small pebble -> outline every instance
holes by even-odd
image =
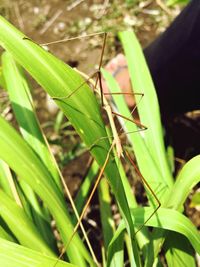
[[[39,15],[40,11],[39,7],[33,7],[33,13],[37,15],[38,13]]]

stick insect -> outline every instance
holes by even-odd
[[[135,234],[146,224],[161,206],[160,202],[156,195],[148,183],[142,175],[133,160],[129,152],[123,149],[121,142],[121,137],[126,134],[123,132],[120,136],[117,131],[113,116],[119,117],[135,124],[136,124],[140,131],[148,129],[139,121],[124,116],[114,111],[113,111],[106,98],[106,95],[113,95],[110,93],[104,93],[103,90],[102,82],[101,69],[103,61],[103,56],[105,48],[106,43],[107,33],[103,33],[104,36],[102,48],[99,65],[98,69],[92,75],[88,76],[81,72],[79,72],[85,79],[85,81],[71,93],[67,96],[61,97],[52,97],[56,100],[67,99],[71,97],[79,90],[80,90],[85,83],[88,83],[92,85],[94,91],[100,96],[102,108],[106,111],[110,124],[113,136],[113,140],[110,147],[103,165],[100,171],[94,186],[78,220],[77,224],[75,225],[74,230],[71,237],[68,242],[63,251],[58,258],[60,259],[69,245],[81,223],[87,209],[91,200],[100,181],[105,169],[108,162],[110,158],[111,152],[115,146],[116,153],[118,158],[125,157],[133,166],[144,184],[154,198],[157,203],[157,207],[155,209],[146,221],[139,228]],[[117,95],[123,94],[128,95],[141,95],[140,101],[144,94],[130,93],[124,93],[118,92]],[[62,40],[59,42],[68,41],[74,39],[74,38],[66,40]],[[136,104],[131,113],[131,114],[136,110]],[[85,37],[93,36],[93,34]],[[92,79],[96,77],[95,81]],[[45,45],[51,44],[50,42]],[[52,43],[58,43],[58,41]],[[76,38],[81,38],[80,36]],[[121,127],[120,131],[123,129]],[[53,266],[55,267],[57,263]]]

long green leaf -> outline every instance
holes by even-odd
[[[0,237],[7,240],[12,242],[16,242],[16,240],[3,228],[0,224]]]
[[[145,142],[150,154],[153,158],[154,162],[160,171],[164,181],[171,187],[173,183],[172,177],[170,173],[168,163],[166,158],[164,145],[162,128],[161,124],[159,107],[157,98],[152,79],[145,60],[141,47],[134,33],[130,31],[124,31],[119,34],[121,40],[124,48],[127,59],[129,72],[134,92],[139,93],[144,93],[144,96],[140,105],[138,105],[138,110],[141,120],[144,125],[148,127],[148,130],[143,133],[144,138]],[[136,96],[136,101],[138,100],[138,96]]]
[[[26,207],[28,206],[30,214],[30,217],[36,226],[38,230],[43,237],[47,244],[55,251],[57,251],[56,245],[56,241],[52,231],[51,222],[51,217],[46,207],[45,211],[48,212],[48,217],[46,213],[45,215],[44,208],[40,204],[39,206],[39,202],[35,193],[32,189],[24,180],[20,179],[19,182],[19,188],[18,189],[19,193],[21,188],[23,191],[23,196],[21,196],[21,200],[24,196],[23,207],[27,208]]]
[[[164,245],[164,249],[166,252],[166,259],[169,267],[170,266],[183,266],[188,267],[186,266],[195,267],[196,265],[194,256],[194,252],[190,244],[186,238],[182,235],[178,234],[174,232],[170,232],[170,233],[167,237],[166,241]]]
[[[199,182],[200,178],[200,156],[197,156],[193,158],[188,162],[186,164],[183,168],[179,174],[175,183],[170,192],[169,197],[164,204],[166,206],[169,208],[173,209],[177,209],[182,211],[182,206],[193,187]],[[164,238],[157,238],[157,236],[161,237],[161,233],[159,230],[155,229],[155,231],[153,231],[152,237],[154,240],[153,244],[153,248],[154,252],[152,254],[152,249],[150,254],[151,258],[149,267],[150,266],[152,265],[153,258],[155,258],[159,252],[161,247],[164,242]],[[167,238],[170,238],[170,234],[169,232],[169,237]]]
[[[111,240],[115,229],[114,222],[112,217],[111,206],[111,198],[109,193],[109,189],[107,181],[106,181],[104,177],[100,182],[99,189],[98,187],[98,192],[100,207],[100,212],[102,229],[104,242],[105,251],[107,251],[108,245],[109,244]]]
[[[13,197],[13,193],[11,189],[11,187],[9,183],[9,181],[13,179],[9,167],[5,162],[0,159],[0,185],[3,190],[11,197]]]
[[[0,214],[10,229],[21,244],[28,247],[39,251],[45,254],[50,256],[54,256],[53,252],[51,251],[42,238],[41,238],[39,233],[30,219],[25,213],[21,207],[20,207],[10,198],[1,190],[0,191]]]
[[[197,183],[197,159],[193,166],[193,172],[190,168],[191,178],[188,171],[187,174],[187,180],[191,181],[191,185],[186,182],[177,184],[175,187],[172,187],[172,181],[167,162],[163,142],[162,131],[160,121],[159,110],[154,88],[142,51],[134,35],[126,32],[120,34],[121,38],[127,57],[130,75],[135,92],[143,92],[144,96],[142,102],[139,104],[138,109],[142,123],[144,123],[148,128],[144,135],[144,140],[148,148],[148,152],[155,161],[150,163],[149,170],[150,174],[153,167],[157,166],[161,172],[162,176],[155,178],[159,180],[160,178],[167,183],[170,189],[167,195],[166,193],[162,199],[161,197],[163,207],[178,208],[178,205],[183,203],[192,186],[195,184],[194,179],[196,178]],[[158,238],[153,244],[155,253],[150,254],[156,256],[164,239],[159,240]],[[135,150],[141,173],[148,165],[144,163],[140,165],[140,156],[138,159],[138,154]],[[154,238],[164,235],[164,232],[159,230],[155,230]],[[150,183],[151,187],[155,189],[154,184]],[[148,180],[148,176],[144,177]],[[156,189],[155,192],[159,192]],[[150,247],[148,248],[152,251]]]
[[[67,242],[73,231],[73,227],[70,221],[63,197],[59,189],[55,185],[55,183],[48,171],[37,156],[33,151],[28,145],[7,122],[0,116],[0,148],[0,157],[16,172],[18,176],[26,182],[39,196],[46,204],[56,221],[58,228],[65,243]],[[84,257],[92,264],[92,260],[84,246],[82,242],[78,237],[77,234],[72,241],[67,251],[69,257],[72,262],[80,264],[81,266],[85,266]]]
[[[16,243],[9,242],[1,238],[0,239],[0,266],[7,267],[47,267],[54,266],[57,259],[52,257],[47,256],[34,250],[29,249],[23,246],[15,244]],[[77,265],[75,265],[61,261],[58,261],[56,266],[59,267],[77,267]]]
[[[124,262],[124,235],[125,233],[123,223],[121,223],[115,232],[113,237],[109,245],[108,250],[108,257],[107,266],[109,267],[113,267],[117,266],[118,267],[122,267]]]
[[[92,154],[98,162],[99,166],[103,166],[110,147],[109,141],[101,138],[107,136],[103,122],[100,113],[99,107],[96,99],[93,93],[87,84],[81,85],[84,81],[74,70],[56,58],[26,37],[9,23],[0,16],[0,44],[13,55],[16,60],[20,63],[49,94],[52,97],[66,97],[63,99],[56,99],[57,103],[71,122],[74,127],[89,148]],[[129,208],[123,187],[117,167],[114,161],[110,160],[109,161],[105,169],[105,173],[108,179],[118,203],[122,215],[125,219],[128,231],[131,237],[133,230],[133,226]],[[81,86],[81,89],[77,90],[80,86]],[[65,98],[70,95],[72,97]],[[136,259],[138,256],[136,252]],[[73,93],[76,89],[77,91]]]
[[[49,170],[57,185],[61,189],[61,184],[60,175],[55,160],[52,155],[50,151],[45,137],[41,129],[36,115],[33,106],[33,102],[31,96],[28,82],[26,78],[23,70],[21,66],[15,62],[12,56],[8,52],[4,52],[2,56],[3,72],[6,86],[14,113],[16,118],[19,125],[20,130],[24,138],[43,161],[45,165]],[[30,204],[32,217],[41,233],[47,242],[53,247],[51,248],[55,247],[53,234],[52,233],[50,223],[46,220],[44,220],[43,211],[34,193],[30,187],[24,182],[19,181],[20,184],[26,198]],[[28,203],[23,202],[25,206]]]
[[[130,141],[132,146],[141,172],[161,202],[165,195],[169,190],[168,184],[162,179],[162,175],[154,161],[154,160],[149,152],[149,150],[145,143],[143,136],[143,131],[142,133],[138,132],[138,127],[131,122],[124,120],[125,129],[129,133],[128,138]],[[117,107],[119,113],[128,118],[132,117],[131,113],[128,108],[123,97],[117,95],[113,95],[113,98]],[[112,93],[120,92],[120,88],[118,84],[114,78],[110,73],[105,70],[102,70],[103,75],[107,82],[109,88]],[[142,101],[139,105],[143,105]],[[145,130],[148,131],[149,129]]]
[[[174,209],[180,209],[184,203],[191,192],[193,187],[199,183],[200,181],[200,155],[198,155],[186,163],[183,168],[180,172],[172,189],[170,194],[170,198],[166,202],[166,206],[170,208],[170,207]]]
[[[61,183],[59,175],[58,168],[56,165],[55,160],[50,152],[46,139],[42,131],[37,118],[34,110],[32,98],[30,92],[29,85],[23,70],[21,66],[15,62],[12,56],[8,52],[4,52],[2,56],[2,60],[3,72],[4,78],[13,110],[16,118],[20,127],[21,132],[24,138],[30,145],[43,161],[46,166],[55,180],[59,188],[61,189]]]
[[[176,4],[186,4],[190,1],[188,0],[169,0],[166,2],[167,6],[172,6]]]
[[[93,181],[94,181],[99,168],[97,163],[95,162],[97,161],[93,161],[93,162],[83,182],[80,187],[79,191],[78,192],[75,199],[75,204],[78,212],[81,213],[81,211],[83,208],[89,194]]]
[[[130,209],[133,209],[137,207],[138,206],[134,195],[133,190],[130,185],[121,161],[116,160],[117,163],[122,181],[122,182],[124,186],[128,201],[128,202]],[[134,238],[136,239],[139,246],[143,253],[142,254],[143,258],[147,258],[146,257],[147,250],[146,252],[147,245],[149,242],[149,233],[147,228],[143,227],[137,234],[138,235]],[[135,231],[139,230],[137,229],[139,228],[135,227]]]
[[[160,208],[156,213],[156,215],[151,218],[146,224],[148,226],[159,228],[163,229],[177,232],[180,234],[184,235],[190,242],[193,247],[196,251],[198,253],[200,253],[200,235],[198,231],[191,221],[185,216],[180,213],[180,212],[173,210],[164,208]],[[137,208],[132,210],[132,215],[134,216],[135,224],[138,225],[143,225],[143,224],[153,211],[153,208]]]

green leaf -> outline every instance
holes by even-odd
[[[12,174],[11,173],[9,167],[5,162],[0,159],[0,185],[3,190],[11,197],[13,197],[13,192],[12,192],[10,183],[11,181],[13,182]]]
[[[0,136],[0,157],[16,172],[18,176],[26,182],[38,195],[45,203],[49,209],[55,220],[63,240],[66,244],[73,232],[73,227],[70,221],[69,215],[65,205],[65,201],[63,196],[50,175],[48,171],[38,157],[28,145],[7,122],[0,116],[0,129],[1,127]],[[76,233],[73,240],[68,248],[67,253],[71,261],[80,264],[81,266],[85,266],[84,258],[92,264],[92,260],[88,252],[85,248],[82,242]]]
[[[0,87],[4,88],[5,90],[6,88],[5,83],[2,71],[2,66],[0,66]]]
[[[172,189],[170,195],[170,197],[166,202],[167,207],[170,207],[174,209],[180,209],[184,203],[186,199],[191,192],[193,187],[200,182],[200,155],[198,155],[186,163],[183,168],[180,172]]]
[[[158,168],[154,161],[148,148],[144,141],[143,134],[140,133],[137,126],[131,122],[127,121],[123,121],[125,126],[126,132],[131,133],[128,137],[130,141],[136,157],[140,170],[143,176],[151,186],[151,187],[161,202],[165,195],[169,189],[168,185],[162,177],[161,173]],[[133,118],[129,110],[125,101],[122,97],[117,95],[113,95],[113,98],[118,109],[119,113],[128,118]],[[111,74],[104,70],[102,70],[103,75],[107,83],[109,88],[112,93],[119,92],[120,90],[119,86],[114,78]],[[140,104],[143,105],[142,101]],[[148,131],[149,129],[145,130]]]
[[[39,233],[30,219],[25,213],[21,207],[20,207],[10,198],[1,190],[0,191],[0,214],[3,219],[6,223],[12,232],[21,244],[33,249],[37,250],[47,255],[53,256],[54,254],[53,253],[41,238]]]
[[[149,226],[163,229],[177,232],[180,234],[184,235],[190,242],[193,247],[196,251],[198,253],[200,253],[200,235],[198,231],[191,221],[185,216],[183,215],[179,212],[174,210],[163,208],[159,208],[159,209],[154,216],[152,216],[150,220],[146,223],[146,226]],[[132,214],[134,218],[136,226],[137,225],[143,225],[144,223],[149,217],[153,210],[152,208],[146,208],[148,207],[144,208],[137,208],[132,210]]]
[[[134,88],[134,93],[143,93],[144,95],[141,103],[137,107],[140,117],[142,124],[149,128],[143,133],[145,143],[150,154],[154,162],[161,174],[164,181],[166,181],[167,185],[171,187],[173,183],[173,179],[171,175],[166,157],[163,136],[161,121],[160,116],[160,112],[156,93],[150,73],[148,69],[146,61],[141,47],[135,35],[132,31],[125,31],[119,33],[120,38],[122,42],[124,50],[126,55],[130,77],[132,84],[132,88]],[[136,104],[140,97],[136,95]]]
[[[40,205],[36,195],[32,189],[24,180],[20,179],[19,184],[20,188],[18,188],[18,193],[22,189],[24,194],[20,197],[22,201],[24,209],[26,209],[28,205],[28,214],[36,226],[41,235],[46,242],[52,249],[53,250],[57,252],[56,242],[55,237],[53,234],[51,224],[51,217],[48,210],[46,208],[46,212],[48,211],[48,216],[46,215],[44,211],[44,207]]]
[[[163,207],[166,207],[172,209],[176,209],[180,211],[182,211],[182,207],[187,197],[190,193],[193,187],[199,182],[200,178],[200,156],[198,155],[186,163],[183,168],[180,172],[173,187],[172,187],[168,200],[167,197],[164,204],[163,202]],[[164,238],[166,233],[162,232],[162,234],[160,230],[155,229],[152,234],[152,237],[154,241],[153,244],[153,248],[154,252],[152,252],[152,248],[151,247],[149,248],[151,252],[149,254],[151,258],[150,260],[149,258],[150,266],[152,265],[153,258],[155,258],[159,252],[161,247],[164,242]],[[163,238],[159,237],[163,236]]]
[[[131,210],[137,207],[138,205],[135,198],[133,190],[130,185],[121,161],[116,160],[120,174],[125,190],[128,201],[129,206]],[[143,258],[147,258],[146,257],[147,250],[146,252],[147,245],[149,242],[149,237],[150,239],[149,233],[147,228],[144,227],[137,233],[136,237],[133,237],[136,239],[139,246],[143,253],[142,254]],[[137,229],[139,228],[135,227],[135,231],[139,230]]]
[[[3,228],[0,224],[0,237],[7,240],[12,242],[16,242],[16,240]]]
[[[190,205],[190,207],[199,207],[200,205],[200,193],[198,190],[197,193],[196,191],[192,197]]]
[[[166,4],[168,5],[166,6],[172,6],[176,4],[185,4],[189,3],[189,0],[167,0]]]
[[[21,66],[15,62],[12,56],[8,52],[4,52],[2,56],[3,73],[12,107],[13,110],[18,123],[20,127],[20,130],[24,138],[30,145],[43,161],[45,165],[49,170],[51,174],[55,180],[59,188],[61,189],[61,185],[60,176],[55,160],[50,151],[48,144],[40,126],[33,106],[33,101],[31,96],[28,82],[26,78],[23,70]]]
[[[194,255],[194,251],[189,243],[187,238],[184,237],[184,236],[174,232],[170,232],[168,236],[164,245],[164,249],[166,252],[166,258],[168,266],[188,266],[195,267],[196,265]]]
[[[108,255],[107,266],[109,267],[113,267],[117,266],[122,267],[124,263],[124,236],[125,232],[124,225],[121,223],[115,232],[113,237],[109,245],[108,250]]]
[[[75,203],[78,213],[81,213],[81,211],[83,208],[89,194],[92,184],[95,179],[97,173],[99,169],[98,165],[95,160],[93,162],[83,182],[80,187],[79,191],[78,192],[75,199]]]
[[[56,102],[70,121],[78,133],[90,150],[91,154],[93,155],[100,166],[103,166],[109,150],[111,146],[107,138],[101,139],[107,136],[104,124],[100,113],[100,109],[96,99],[93,93],[89,87],[84,81],[82,77],[71,68],[59,60],[29,39],[8,22],[4,18],[0,17],[0,42],[2,46],[14,56],[15,60],[25,68],[33,77],[47,92],[50,96],[56,98]],[[133,225],[129,208],[124,190],[116,164],[110,159],[105,169],[105,174],[108,179],[118,204],[120,211],[126,222],[127,229],[131,237],[133,230]],[[138,258],[137,252],[137,248],[135,247],[136,258]]]
[[[33,105],[33,103],[28,82],[26,78],[23,70],[21,66],[15,62],[12,56],[8,52],[4,52],[2,56],[3,72],[6,85],[9,96],[14,113],[20,128],[20,130],[24,138],[38,155],[41,159],[50,172],[60,190],[61,190],[61,184],[60,175],[55,160],[50,151],[48,144],[39,124]],[[45,239],[52,248],[55,248],[55,239],[53,236],[51,229],[50,222],[44,219],[42,207],[40,205],[34,193],[31,188],[24,182],[19,181],[22,190],[31,207],[31,212],[33,219],[40,230],[41,233]],[[27,205],[27,203],[23,201],[24,205]]]
[[[110,242],[113,236],[115,228],[114,223],[112,216],[111,205],[111,198],[109,192],[109,188],[107,180],[104,177],[102,180],[101,178],[100,184],[98,190],[98,194],[100,206],[100,211],[101,221],[103,236],[104,241],[105,251],[107,251],[108,245]]]
[[[56,263],[56,267],[77,267],[77,265],[75,265],[61,261],[57,261],[57,259],[52,257],[50,257],[38,252],[16,244],[11,242],[9,242],[1,238],[0,239],[0,265],[6,267],[47,267],[54,266]]]

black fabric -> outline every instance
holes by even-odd
[[[177,17],[167,30],[157,38],[154,42],[144,49],[144,53],[156,88],[160,105],[162,117],[171,116],[196,109],[200,109],[200,99],[199,95],[200,83],[200,0],[193,0]]]

